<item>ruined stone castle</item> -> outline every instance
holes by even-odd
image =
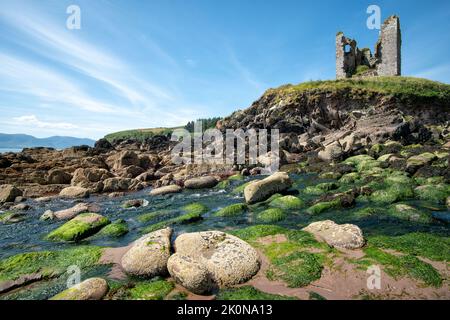
[[[401,39],[400,22],[398,17],[394,15],[388,18],[382,25],[380,35],[375,47],[375,51],[373,54],[369,48],[359,49],[355,40],[345,37],[343,33],[339,32],[336,36],[336,78],[339,79],[364,76],[397,76],[401,75]]]

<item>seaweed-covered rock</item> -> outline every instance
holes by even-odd
[[[202,219],[202,214],[210,210],[206,206],[200,203],[194,203],[186,205],[181,209],[186,213],[179,216],[169,219],[161,221],[157,223],[151,225],[143,229],[143,232],[147,233],[171,226],[179,224],[185,224],[192,223],[198,221]]]
[[[430,163],[436,159],[438,159],[436,155],[432,153],[427,152],[419,155],[413,156],[407,159],[406,168],[407,172],[415,172],[419,168]]]
[[[11,224],[20,222],[24,220],[25,219],[25,215],[21,213],[11,212],[6,212],[4,213],[0,213],[0,223],[7,224]]]
[[[116,238],[120,237],[129,232],[129,230],[126,221],[122,219],[117,219],[119,220],[114,221],[110,224],[107,225],[100,230],[97,235],[103,237],[107,237]]]
[[[285,219],[286,215],[282,209],[278,208],[270,208],[261,212],[257,215],[257,219],[259,222],[266,223],[272,223],[280,221]]]
[[[444,184],[438,184],[436,185],[425,185],[419,186],[414,189],[415,194],[418,199],[432,201],[439,202],[443,203],[450,192],[450,188],[448,185]]]
[[[264,179],[259,181],[253,182],[246,186],[244,190],[244,195],[246,202],[250,204],[258,202],[265,200],[274,194],[286,190],[293,184],[289,177],[287,173],[283,172],[278,172]]]
[[[190,189],[196,189],[211,188],[217,185],[218,182],[216,178],[212,176],[203,176],[205,177],[192,178],[185,181],[184,184],[185,188]]]
[[[275,199],[269,203],[270,206],[279,208],[287,210],[298,209],[303,207],[304,206],[304,202],[300,198],[290,195],[286,195],[288,196],[283,196],[276,199]]]
[[[100,300],[105,296],[109,289],[107,282],[101,278],[89,278],[78,284],[58,294],[49,300]]]
[[[357,249],[362,247],[365,243],[361,229],[357,226],[352,224],[345,224],[339,225],[334,222],[330,220],[321,221],[312,223],[306,227],[301,230],[311,233],[319,239],[325,241],[329,246],[347,249]]]
[[[392,216],[402,220],[411,221],[422,223],[431,223],[432,221],[432,217],[429,213],[423,212],[409,205],[403,204],[395,204],[390,210],[391,217]]]
[[[150,278],[155,276],[164,275],[167,273],[167,262],[169,258],[171,245],[170,240],[172,232],[172,228],[165,228],[145,235],[134,242],[131,248],[126,252],[121,261],[121,265],[125,272],[134,276]]]
[[[186,233],[179,236],[175,242],[175,254],[170,257],[168,263],[168,270],[172,277],[179,283],[194,293],[203,293],[218,287],[229,287],[244,282],[248,280],[257,273],[260,267],[260,262],[258,254],[249,244],[238,238],[220,231],[207,231],[205,232]]]
[[[319,202],[310,207],[306,210],[307,213],[312,215],[319,214],[327,210],[339,208],[341,206],[341,202],[340,199],[335,199],[331,201],[327,201]]]
[[[238,203],[240,204],[233,204],[228,206],[221,209],[214,214],[217,216],[224,217],[231,216],[235,216],[240,215],[247,210],[247,205],[242,203]]]
[[[98,232],[101,228],[110,223],[110,222],[107,218],[95,213],[82,213],[64,224],[55,230],[48,234],[46,238],[50,240],[57,241],[78,241],[90,236]]]

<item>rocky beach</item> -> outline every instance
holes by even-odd
[[[176,144],[168,134],[156,135],[143,141],[130,139],[97,141],[94,147],[82,146],[59,150],[48,148],[32,148],[0,155],[0,299],[219,299],[449,299],[450,199],[450,86],[422,79],[401,77],[380,77],[303,83],[268,90],[247,109],[235,112],[217,123],[216,129],[275,129],[280,131],[280,169],[269,176],[260,174],[266,160],[259,157],[257,165],[172,164],[171,150]],[[371,290],[368,282],[374,267],[380,271],[380,287]],[[81,282],[67,289],[67,282],[77,273]]]

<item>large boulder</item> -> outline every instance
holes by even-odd
[[[70,174],[61,169],[56,169],[49,171],[49,172],[46,179],[48,184],[70,184],[72,177]]]
[[[109,178],[103,181],[103,191],[106,192],[126,191],[131,190],[137,190],[139,189],[141,185],[139,181],[129,178],[116,177],[112,178]]]
[[[343,153],[342,147],[341,146],[339,142],[336,141],[332,143],[326,146],[325,146],[323,150],[319,151],[318,156],[318,158],[324,161],[331,161],[338,160],[342,157]]]
[[[365,242],[361,229],[357,226],[352,224],[345,224],[339,225],[334,222],[330,220],[321,221],[312,223],[306,227],[301,230],[311,233],[318,239],[325,242],[332,247],[336,247],[346,249],[356,249],[360,248],[364,246]]]
[[[125,272],[131,275],[141,277],[146,277],[150,278],[156,276],[167,274],[167,262],[170,256],[171,250],[170,238],[172,233],[172,228],[165,228],[145,235],[134,242],[131,248],[126,252],[121,261],[121,265]]]
[[[94,183],[96,183],[112,177],[114,176],[105,169],[99,168],[79,168],[75,170],[75,171],[71,180],[71,186],[78,186],[88,188]]]
[[[406,167],[406,171],[412,173],[414,173],[418,169],[423,166],[427,165],[434,161],[437,157],[435,154],[427,152],[423,153],[415,156],[413,156],[407,159]]]
[[[51,300],[100,300],[105,296],[109,289],[107,281],[101,278],[89,278],[78,284],[77,284],[70,288],[63,291],[50,299]]]
[[[88,237],[96,233],[110,222],[107,218],[95,213],[82,213],[75,217],[47,235],[47,240],[60,241],[78,241]]]
[[[119,171],[119,175],[122,177],[129,178],[134,178],[145,172],[145,170],[139,166],[131,165],[132,166],[128,166]]]
[[[176,185],[169,185],[167,186],[166,186],[154,189],[150,191],[150,195],[154,196],[161,195],[176,193],[178,193],[182,191],[182,189],[180,186]]]
[[[205,177],[192,178],[185,181],[184,184],[185,188],[190,189],[196,189],[211,188],[217,185],[218,182],[216,178],[212,176],[203,176]]]
[[[21,196],[22,196],[22,191],[19,189],[12,185],[3,185],[1,186],[0,187],[0,203],[10,202],[14,202],[16,197]]]
[[[89,197],[89,190],[82,187],[72,186],[70,187],[65,188],[58,194],[62,197],[67,198],[85,198]]]
[[[245,187],[244,191],[244,195],[246,202],[250,204],[266,200],[272,195],[283,191],[289,188],[293,184],[289,177],[287,173],[283,172],[278,172],[262,180],[257,181],[249,184]]]
[[[122,151],[109,157],[106,162],[107,162],[108,166],[115,170],[120,170],[128,166],[139,166],[140,162],[139,158],[135,152],[127,150],[128,151]]]
[[[223,288],[233,286],[248,280],[256,274],[260,267],[260,260],[257,251],[244,241],[236,237],[220,231],[207,231],[203,232],[186,233],[179,236],[175,241],[175,253],[169,259],[167,266],[169,272],[176,282],[180,284],[190,291],[199,294],[207,292],[217,288]]]

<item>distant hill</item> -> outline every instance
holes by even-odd
[[[51,147],[57,149],[62,149],[67,148],[72,146],[85,145],[93,146],[95,143],[95,141],[91,139],[71,137],[61,136],[54,136],[46,138],[37,138],[33,136],[24,134],[6,134],[0,133],[0,148],[11,148],[18,149],[22,148],[39,147]]]
[[[176,129],[182,128],[183,127],[165,128],[159,128],[136,129],[121,131],[109,134],[107,134],[104,138],[111,142],[115,140],[126,139],[135,139],[141,141],[143,141],[148,138],[152,137],[156,135],[165,135],[170,134]]]
[[[190,132],[194,132],[195,121],[190,121],[184,126],[174,127],[161,127],[153,128],[137,129],[133,129],[111,133],[106,135],[104,138],[111,142],[116,140],[127,139],[134,139],[139,141],[143,141],[156,135],[169,135],[177,129],[185,129]],[[221,118],[219,117],[210,118],[198,119],[196,121],[201,121],[203,126],[203,130],[215,128],[216,124]]]

